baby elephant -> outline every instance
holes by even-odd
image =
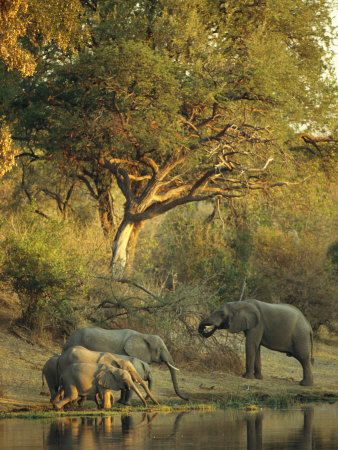
[[[75,346],[67,349],[61,355],[58,362],[58,372],[61,373],[71,364],[76,363],[96,363],[110,365],[125,370],[130,374],[133,381],[140,384],[154,403],[158,405],[158,403],[156,399],[150,391],[143,378],[151,380],[150,371],[150,366],[137,358],[125,357],[106,352],[99,352],[88,350],[87,348],[80,346]],[[122,391],[121,400],[122,404],[128,402],[130,396],[130,392],[127,393]],[[134,369],[136,365],[138,370]],[[137,372],[140,371],[141,375]]]
[[[58,394],[54,397],[53,404],[58,410],[67,404],[75,400],[80,396],[86,396],[95,397],[97,403],[99,398],[103,399],[103,405],[105,409],[111,408],[114,398],[112,391],[125,390],[134,390],[143,403],[146,408],[147,403],[132,380],[130,375],[127,371],[104,364],[88,363],[75,363],[70,365],[61,373],[60,380],[60,386]],[[64,394],[62,399],[61,394]]]

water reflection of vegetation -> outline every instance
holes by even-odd
[[[89,418],[61,418],[51,424],[47,440],[48,448],[56,443],[63,448],[75,449],[80,448],[98,448],[102,445],[110,443],[111,448],[133,448],[137,445],[139,449],[152,448],[157,443],[175,446],[180,443],[188,442],[196,448],[205,448],[222,445],[244,448],[246,439],[246,448],[258,450],[263,448],[268,449],[283,449],[292,447],[296,449],[329,448],[334,448],[336,437],[334,430],[325,422],[316,424],[314,408],[310,407],[303,410],[291,410],[283,412],[263,411],[256,413],[245,413],[238,411],[219,411],[210,413],[182,412],[178,414],[140,413],[129,415]]]

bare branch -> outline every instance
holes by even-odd
[[[163,303],[163,299],[157,295],[153,293],[144,287],[137,283],[132,280],[124,279],[114,279],[114,281],[125,284],[128,284],[137,287],[137,288],[142,290],[154,298],[159,302]]]
[[[274,159],[275,158],[270,157],[266,162],[264,166],[265,167],[259,168],[248,168],[244,170],[247,172],[260,172],[265,171],[268,166]]]

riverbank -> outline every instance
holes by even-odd
[[[313,368],[315,384],[311,388],[298,385],[302,375],[301,365],[294,359],[283,354],[262,349],[262,361],[264,380],[248,380],[228,372],[226,367],[221,371],[199,370],[197,363],[193,366],[181,364],[178,380],[181,391],[189,397],[189,402],[185,402],[175,395],[169,373],[165,367],[153,366],[154,383],[153,392],[160,404],[159,411],[234,407],[254,408],[260,406],[282,407],[297,403],[306,403],[316,401],[338,401],[338,336],[327,334],[315,341],[314,352],[315,364]],[[41,370],[46,360],[51,356],[60,352],[62,346],[47,339],[36,344],[23,329],[10,327],[13,316],[13,309],[1,307],[0,315],[0,416],[9,415],[39,415],[82,414],[107,414],[96,411],[94,403],[86,402],[82,410],[62,413],[54,412],[49,402],[48,387],[41,385]],[[111,413],[129,412],[129,408],[117,406]],[[134,400],[132,410],[143,410],[138,400]],[[242,361],[245,353],[240,349]],[[151,410],[157,410],[150,404]]]

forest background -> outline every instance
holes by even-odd
[[[17,295],[19,312],[16,324],[28,329],[37,340],[47,334],[59,339],[86,323],[109,327],[129,327],[162,335],[176,358],[195,358],[198,352],[205,354],[205,344],[196,333],[200,318],[224,302],[247,298],[294,304],[300,308],[317,331],[322,324],[334,330],[337,318],[337,266],[338,262],[337,221],[337,81],[332,62],[331,44],[335,35],[330,16],[334,5],[324,0],[242,1],[109,1],[73,0],[64,5],[57,1],[0,0],[1,53],[0,78],[0,196],[1,200],[0,269],[2,286]],[[236,359],[230,351],[229,366],[236,367]]]

